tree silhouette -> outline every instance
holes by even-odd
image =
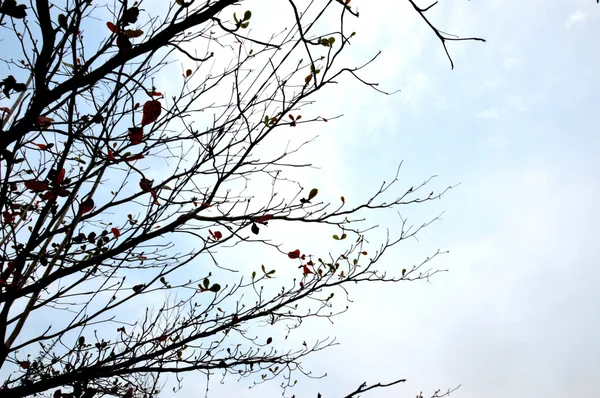
[[[316,93],[348,74],[358,83],[383,92],[360,73],[378,54],[360,66],[337,65],[356,33],[347,31],[347,19],[360,16],[350,1],[286,1],[288,27],[280,32],[253,33],[253,12],[239,7],[247,2],[234,0],[151,2],[72,0],[51,3],[38,0],[25,4],[4,0],[0,7],[3,41],[0,122],[0,199],[2,218],[0,241],[0,364],[2,397],[152,397],[160,393],[163,375],[200,372],[206,375],[235,375],[256,384],[276,379],[284,389],[295,385],[295,374],[311,374],[300,365],[303,357],[332,345],[334,339],[288,341],[308,318],[330,318],[348,309],[343,294],[357,282],[396,282],[424,280],[439,272],[428,265],[434,256],[392,275],[374,267],[390,247],[412,237],[429,224],[413,227],[404,221],[379,247],[367,249],[365,216],[373,212],[440,198],[447,189],[429,193],[426,182],[400,190],[397,175],[360,203],[321,201],[318,188],[294,179],[294,171],[310,166],[298,157],[311,139],[273,151],[269,145],[277,134],[307,123],[326,123],[333,118],[307,107]],[[293,237],[266,238],[264,233],[277,224],[293,229],[300,225],[337,230],[331,240],[349,242],[343,251],[328,254],[297,247]],[[258,247],[282,260],[283,267],[266,266],[250,256],[243,265],[230,266],[217,251]],[[447,41],[466,40],[442,33],[427,20],[427,10],[408,0],[445,46]],[[362,385],[347,397],[405,381],[400,379],[388,384]],[[283,340],[268,333],[284,330]],[[274,328],[256,328],[261,322]],[[168,88],[158,84],[167,77]]]

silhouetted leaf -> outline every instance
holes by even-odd
[[[143,128],[139,127],[133,127],[128,129],[128,134],[130,141],[132,145],[136,145],[141,143],[143,138]]]
[[[26,11],[27,7],[25,4],[21,4],[17,5],[15,0],[5,0],[0,7],[0,13],[5,14],[13,18],[18,19],[24,19],[27,15]]]
[[[129,38],[136,38],[142,36],[144,32],[142,30],[136,29],[138,30],[127,29],[125,31],[124,29],[124,34]]]
[[[142,124],[143,126],[152,123],[156,121],[160,115],[162,110],[160,102],[157,100],[150,100],[145,103],[143,107]]]
[[[59,14],[58,17],[58,23],[61,28],[65,30],[69,29],[68,28],[67,17],[63,14]]]
[[[47,183],[34,180],[30,180],[24,182],[25,187],[35,192],[40,192],[49,189],[49,187]]]
[[[92,210],[94,206],[94,202],[93,199],[89,198],[88,198],[81,203],[79,211],[80,214],[84,214],[91,211]]]

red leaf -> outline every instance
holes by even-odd
[[[55,199],[57,196],[56,192],[50,191],[48,191],[41,195],[41,199],[46,201]]]
[[[168,339],[168,335],[166,334],[162,334],[164,335],[161,335],[158,339],[159,342],[163,342],[167,340]]]
[[[162,97],[164,95],[160,92],[153,91],[149,94],[152,96]]]
[[[307,267],[309,266],[303,265],[303,273],[304,275],[313,274],[313,272]]]
[[[190,77],[192,75],[192,71],[191,69],[187,69],[186,72],[185,78],[186,77]]]
[[[151,194],[154,200],[154,204],[157,205],[159,205],[157,194],[156,195],[156,191],[157,190],[153,189],[151,190]]]
[[[70,195],[70,191],[69,191],[65,189],[59,189],[57,192],[58,196],[65,197]]]
[[[160,102],[157,100],[150,100],[145,103],[143,107],[142,124],[143,126],[152,123],[156,121],[160,115],[162,110]]]
[[[54,123],[54,119],[43,116],[41,116],[37,118],[37,125],[41,127],[47,127]]]
[[[295,251],[292,251],[288,253],[288,257],[291,259],[296,259],[300,257],[300,250],[296,249]]]
[[[116,160],[115,159],[114,155],[111,149],[108,149],[108,159],[112,161]]]
[[[56,185],[60,185],[63,181],[65,176],[65,169],[63,168],[58,172],[56,180]]]
[[[93,199],[89,198],[87,199],[81,203],[79,211],[80,214],[84,214],[91,211],[92,210],[94,206],[94,202]]]
[[[107,22],[106,24],[109,30],[114,33],[118,33],[119,32],[119,28],[113,23],[111,22]]]
[[[219,231],[215,231],[213,235],[216,240],[220,240],[222,237],[222,233]]]
[[[264,223],[269,220],[273,218],[273,215],[264,215],[262,216],[255,221],[259,223]]]
[[[23,369],[28,369],[30,365],[30,362],[28,361],[24,361],[20,363],[20,367]]]
[[[128,129],[129,133],[129,137],[131,144],[136,145],[141,143],[143,138],[143,129],[139,127],[133,127]]]
[[[35,192],[40,192],[49,189],[48,185],[47,183],[34,180],[30,180],[24,182],[25,187]]]
[[[135,160],[139,160],[144,158],[144,155],[140,154],[135,154],[137,155],[133,155],[124,159],[127,162],[133,161]]]
[[[120,232],[118,228],[111,228],[111,231],[113,235],[115,238],[119,238],[120,234]]]
[[[207,208],[211,207],[211,204],[206,202],[205,202],[201,204],[201,208]]]
[[[47,149],[47,145],[45,144],[40,144],[34,143],[34,145],[36,145],[39,149],[43,150]]]
[[[10,223],[14,221],[16,216],[16,214],[14,213],[12,213],[7,210],[2,213],[3,217],[5,223]]]

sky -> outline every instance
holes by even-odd
[[[439,249],[450,251],[434,264],[448,271],[425,283],[356,287],[352,292],[355,304],[331,326],[323,323],[303,331],[308,335],[335,335],[339,344],[304,361],[306,366],[329,375],[321,380],[302,379],[295,396],[344,396],[364,381],[374,383],[406,378],[408,383],[364,395],[370,397],[407,397],[462,385],[452,396],[468,398],[594,396],[600,388],[600,343],[596,336],[600,325],[597,226],[600,221],[600,160],[600,140],[596,109],[600,64],[597,49],[600,9],[592,0],[514,2],[509,0],[477,1],[446,0],[434,8],[430,16],[442,30],[461,35],[484,37],[487,43],[449,43],[449,48],[456,66],[452,71],[439,42],[405,2],[351,2],[361,11],[351,55],[359,61],[382,49],[382,57],[367,70],[367,76],[380,82],[383,89],[402,91],[387,97],[352,84],[340,85],[320,99],[331,114],[344,113],[344,117],[320,130],[314,154],[328,188],[359,198],[391,174],[402,159],[401,182],[411,185],[436,174],[435,188],[461,183],[441,200],[424,207],[402,209],[402,215],[420,221],[444,211],[443,217],[420,235],[418,242],[408,242],[381,261],[381,266],[391,268],[413,263]],[[243,383],[210,386],[216,396],[264,397],[280,395],[276,384],[247,389]],[[205,380],[188,381],[180,396],[193,397]],[[255,6],[253,15],[259,15],[262,6]]]
[[[307,322],[300,333],[305,340],[334,335],[340,344],[307,358],[303,364],[317,375],[328,373],[326,378],[315,380],[299,377],[299,384],[292,392],[298,397],[343,397],[364,382],[371,384],[405,378],[408,382],[388,389],[372,391],[364,397],[408,397],[461,386],[452,396],[465,398],[593,396],[600,388],[600,342],[596,337],[600,322],[599,247],[595,233],[600,220],[600,160],[600,140],[595,109],[599,88],[600,59],[596,41],[600,34],[600,6],[593,0],[538,1],[478,0],[442,0],[431,12],[431,20],[441,29],[458,35],[483,37],[488,41],[448,43],[456,67],[452,71],[440,43],[406,1],[352,1],[362,14],[354,24],[357,34],[345,60],[359,65],[381,49],[383,55],[363,72],[368,81],[378,81],[383,91],[401,90],[387,97],[347,79],[318,96],[318,111],[328,115],[344,114],[342,118],[298,128],[285,134],[317,139],[302,156],[321,168],[296,174],[306,187],[319,187],[319,197],[336,201],[343,194],[349,202],[363,200],[385,180],[392,178],[401,160],[400,190],[437,175],[430,185],[436,192],[455,185],[440,201],[400,209],[401,215],[418,225],[443,213],[442,218],[420,233],[418,240],[404,242],[382,259],[377,268],[399,272],[441,249],[449,252],[434,261],[434,267],[447,270],[426,282],[354,286],[350,292],[353,303],[348,312],[329,322]],[[282,394],[276,382],[248,389],[248,382],[229,379],[223,385],[215,377],[211,382],[211,396],[271,397]],[[239,10],[252,9],[252,26],[273,26],[282,21],[280,0],[247,0]],[[235,263],[256,270],[263,263],[277,268],[287,265],[255,248],[241,254],[224,250],[216,254],[222,264]],[[343,250],[321,237],[336,232],[293,229],[293,244],[308,250]],[[376,212],[368,220],[382,227],[371,235],[374,247],[387,228],[398,231],[400,217]],[[205,393],[205,377],[188,374],[179,398],[195,398]],[[273,223],[261,233],[289,240],[292,232]],[[157,86],[168,93],[171,75],[158,77]]]

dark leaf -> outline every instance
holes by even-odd
[[[143,107],[142,124],[143,126],[154,122],[157,120],[161,113],[161,103],[157,100],[150,100],[145,103]]]
[[[59,14],[58,17],[58,23],[61,28],[65,30],[69,29],[68,28],[67,17],[63,14]]]
[[[141,178],[139,184],[140,187],[143,192],[149,192],[152,190],[152,186],[154,181],[145,178]]]
[[[139,160],[144,158],[144,155],[140,154],[135,154],[137,155],[134,155],[124,158],[125,161],[128,162],[136,160]]]
[[[48,191],[46,192],[40,196],[41,199],[45,201],[47,201],[55,199],[57,196],[56,192],[52,191]]]
[[[79,211],[80,214],[84,214],[91,211],[92,210],[94,206],[94,202],[93,199],[89,198],[88,198],[81,203]]]
[[[137,22],[137,19],[139,15],[139,8],[137,7],[131,7],[124,12],[122,17],[121,20],[122,21],[124,25],[135,23]]]
[[[2,83],[0,83],[3,87],[3,94],[8,98],[10,98],[10,90],[12,90],[16,92],[21,92],[25,90],[27,86],[23,83],[17,83],[15,78],[11,75],[10,74],[7,78],[3,79]],[[6,5],[6,2],[3,4]]]
[[[133,127],[128,129],[128,134],[130,141],[132,145],[136,145],[141,143],[143,138],[143,128],[139,127]]]
[[[258,223],[266,224],[267,221],[272,219],[275,216],[271,215],[264,215],[262,216],[255,221]]]
[[[57,174],[56,181],[56,185],[60,185],[63,181],[65,176],[65,170],[63,167]]]
[[[0,8],[0,13],[5,14],[11,17],[18,19],[24,19],[27,14],[26,12],[27,6],[23,4],[17,5],[15,0],[5,0]]]
[[[117,48],[118,46],[120,53],[124,53],[132,49],[132,44],[129,38],[124,34],[119,34],[117,37]]]
[[[30,180],[24,182],[25,187],[35,192],[40,192],[49,189],[49,187],[47,183],[34,180]]]
[[[129,38],[136,38],[142,36],[144,32],[142,30],[136,29],[138,30],[127,29],[125,31],[124,29],[124,34]]]
[[[296,259],[300,257],[300,250],[298,249],[295,250],[288,253],[288,257],[291,259]]]
[[[142,291],[145,286],[144,284],[140,284],[133,286],[132,289],[135,293],[140,293]]]
[[[37,124],[38,126],[44,128],[48,128],[53,122],[54,124],[54,119],[48,117],[42,116],[41,116],[37,118]]]

